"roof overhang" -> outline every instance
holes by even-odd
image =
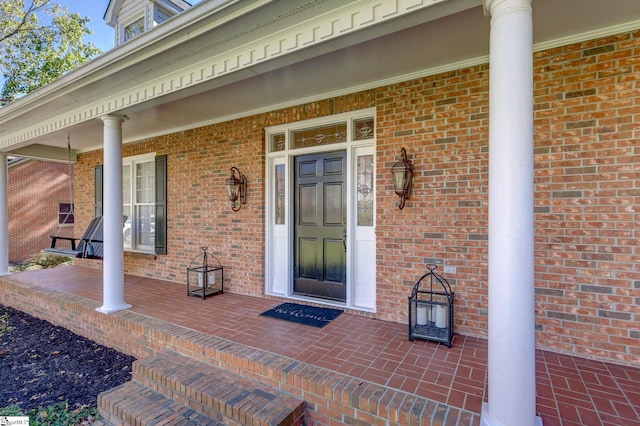
[[[103,55],[52,83],[0,109],[0,151],[9,153],[32,144],[65,148],[68,135],[75,150],[86,151],[102,147],[102,124],[99,118],[110,113],[129,116],[123,127],[125,143],[283,107],[374,87],[389,83],[488,62],[489,20],[484,14],[481,0],[416,0],[408,3],[383,0],[310,0],[303,3],[297,0],[268,1],[210,0],[201,3],[128,43]],[[640,11],[635,0],[618,0],[606,3],[599,0],[535,0],[533,4],[535,48],[542,49],[640,28]]]

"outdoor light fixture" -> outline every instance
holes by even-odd
[[[410,198],[410,194],[412,182],[413,170],[413,165],[410,160],[407,159],[407,154],[405,148],[401,148],[401,153],[402,157],[401,160],[394,164],[391,169],[393,180],[394,192],[400,197],[400,201],[398,207],[402,210],[405,204],[405,200]]]
[[[229,199],[232,203],[232,209],[235,213],[240,210],[242,204],[246,204],[246,184],[247,186],[246,177],[235,167],[230,168],[230,177],[224,181],[228,194]],[[238,199],[241,200],[237,203]]]

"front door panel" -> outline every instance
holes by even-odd
[[[294,294],[303,295],[344,302],[346,298],[346,248],[345,244],[346,216],[346,151],[333,152],[301,156],[295,159],[295,253]]]

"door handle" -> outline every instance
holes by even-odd
[[[346,243],[347,232],[346,228],[343,228],[343,243],[345,254],[347,250],[347,241]]]

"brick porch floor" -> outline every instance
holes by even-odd
[[[278,305],[279,301],[227,293],[205,299],[186,296],[186,289],[183,285],[127,275],[125,279],[125,300],[132,305],[133,312],[307,363],[389,388],[396,389],[475,413],[480,413],[482,401],[487,399],[486,381],[487,343],[485,339],[456,335],[452,348],[426,341],[408,342],[406,325],[380,321],[345,313],[322,329],[315,328],[259,316],[261,312]],[[537,409],[545,425],[640,425],[640,369],[537,350]],[[47,270],[18,273],[2,279],[28,282],[97,302],[102,302],[102,271],[74,266]]]

